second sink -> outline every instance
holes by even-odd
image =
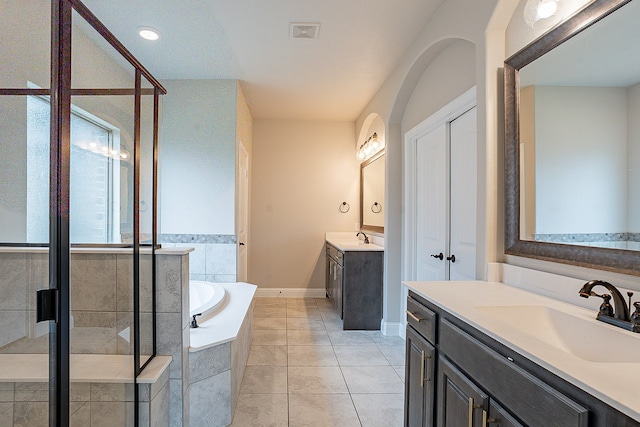
[[[497,320],[517,329],[523,333],[546,343],[585,361],[600,363],[637,363],[640,352],[640,338],[632,333],[598,322],[594,319],[581,317],[576,315],[563,312],[549,307],[536,305],[502,306],[475,306],[476,309],[487,314]]]

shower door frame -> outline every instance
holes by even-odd
[[[49,426],[68,427],[70,419],[69,404],[70,378],[70,255],[72,246],[70,240],[69,204],[70,186],[71,96],[103,96],[126,95],[135,97],[134,112],[134,144],[133,245],[77,245],[73,246],[133,247],[133,292],[135,416],[135,426],[139,424],[138,389],[136,378],[156,354],[156,297],[155,286],[156,278],[155,251],[158,246],[157,213],[159,113],[159,98],[167,91],[80,0],[51,0],[51,49],[50,89],[0,88],[0,96],[50,96],[50,164],[49,243],[0,243],[4,247],[49,247],[49,287],[54,298],[54,308],[51,313],[53,320],[49,328]],[[152,355],[141,365],[140,324],[140,170],[141,99],[143,95],[153,95],[153,144],[152,175],[153,208],[151,253],[152,283]],[[135,69],[135,87],[122,89],[73,89],[71,84],[72,20],[74,10]],[[142,88],[142,76],[154,87]]]

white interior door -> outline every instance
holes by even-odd
[[[247,282],[247,269],[248,257],[247,250],[248,228],[249,181],[249,156],[241,141],[239,141],[238,150],[238,186],[237,239],[238,248],[237,249],[237,281]]]
[[[476,108],[474,107],[451,122],[450,127],[451,171],[450,196],[451,205],[450,222],[450,256],[455,256],[455,262],[450,262],[450,280],[474,280],[476,271],[476,222],[477,200],[477,141]]]
[[[416,280],[448,280],[448,275],[445,258],[448,252],[448,174],[447,129],[446,124],[443,124],[416,139],[416,273]]]

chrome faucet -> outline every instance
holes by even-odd
[[[630,320],[629,309],[626,304],[624,298],[617,288],[611,284],[607,282],[599,280],[593,280],[588,282],[580,289],[579,293],[581,297],[587,298],[591,296],[596,296],[604,299],[603,305],[607,305],[612,296],[614,304],[613,318],[628,322]],[[600,295],[592,291],[593,287],[601,285],[611,292],[611,295],[606,294]],[[600,312],[611,317],[611,314],[605,314],[603,309],[602,306]]]
[[[362,234],[364,237],[364,244],[368,244],[370,243],[369,238],[364,232],[361,231],[356,234],[356,237],[358,237]]]

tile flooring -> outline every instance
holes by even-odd
[[[232,427],[260,426],[395,427],[403,424],[404,370],[404,341],[399,337],[385,337],[378,331],[343,331],[340,318],[327,299],[256,298],[253,321],[253,342],[242,384]]]

